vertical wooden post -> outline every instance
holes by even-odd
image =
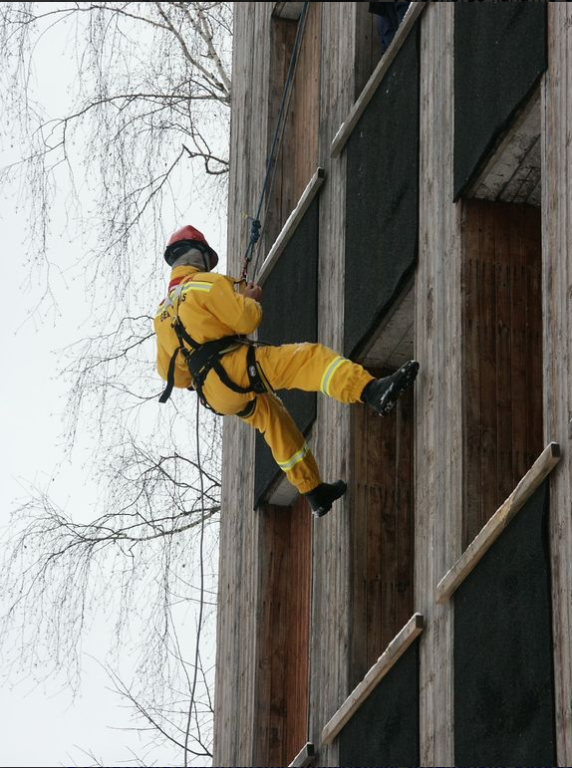
[[[569,136],[572,129],[572,96],[570,92],[570,70],[572,66],[572,7],[566,3],[549,3],[548,8],[548,70],[543,87],[542,122],[543,251],[545,440],[554,440],[561,443],[563,455],[559,466],[552,474],[550,488],[551,556],[553,591],[553,622],[555,657],[554,661],[556,703],[557,765],[567,765],[572,762],[572,609],[572,457],[571,448],[572,390],[572,245],[570,229],[572,218],[572,149]]]
[[[338,350],[343,349],[346,156],[331,160],[330,147],[334,134],[347,115],[354,101],[355,21],[357,3],[341,2],[337,3],[321,3],[321,52],[319,164],[325,167],[327,180],[320,193],[320,254],[318,288],[318,337],[321,342]],[[310,741],[319,744],[322,729],[349,692],[349,663],[348,644],[349,622],[349,503],[347,499],[337,505],[336,512],[313,525],[313,576],[310,708]],[[318,421],[314,429],[313,445],[323,477],[329,481],[345,476],[350,437],[350,409],[328,398],[318,397]],[[320,765],[338,765],[338,743],[320,749]]]
[[[256,613],[251,609],[257,596],[260,520],[253,507],[254,432],[237,419],[227,418],[224,423],[223,446],[222,511],[221,517],[217,633],[218,638],[216,663],[217,671],[214,741],[214,765],[248,765],[252,759],[255,728],[253,709],[255,698],[256,656]],[[272,2],[235,4],[232,105],[233,115],[231,132],[227,251],[229,255],[227,269],[229,274],[239,275],[248,237],[248,222],[241,216],[255,211],[265,169],[265,150],[268,128]],[[241,160],[248,157],[247,167]]]
[[[435,605],[435,586],[460,554],[462,494],[462,411],[460,206],[453,204],[454,90],[454,4],[429,4],[421,22],[420,147],[420,248],[415,290],[416,294],[415,340],[417,357],[421,367],[416,387],[415,490],[416,609],[425,614],[426,628],[420,647],[420,719],[421,765],[454,765],[453,722],[453,620],[451,605]]]

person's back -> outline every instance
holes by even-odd
[[[167,380],[170,361],[180,342],[171,328],[176,315],[188,333],[198,345],[223,338],[250,334],[257,328],[262,318],[262,310],[258,303],[240,294],[235,288],[237,281],[227,276],[201,271],[198,266],[190,263],[173,267],[167,296],[160,304],[155,317],[154,324],[158,345],[157,369],[161,377]],[[179,356],[175,363],[175,387],[191,387],[191,378],[184,356]],[[199,262],[202,257],[200,253],[191,249],[184,257],[190,262]]]

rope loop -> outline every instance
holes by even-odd
[[[251,224],[251,230],[250,241],[253,245],[257,243],[259,239],[260,235],[261,223],[259,219],[251,217],[249,217]]]

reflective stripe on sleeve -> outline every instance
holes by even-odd
[[[329,389],[332,378],[335,372],[339,367],[343,363],[348,361],[345,357],[338,356],[329,364],[324,373],[321,380],[320,388],[323,393],[327,395],[330,395]]]
[[[194,280],[187,283],[183,286],[181,293],[185,294],[189,291],[197,291],[208,292],[213,288],[213,284],[209,282],[198,281]]]

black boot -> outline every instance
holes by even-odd
[[[347,485],[343,480],[339,480],[332,484],[322,483],[313,490],[307,493],[303,494],[308,500],[312,509],[313,515],[317,517],[323,516],[331,509],[333,502],[345,494],[347,489]]]
[[[362,401],[371,407],[382,416],[388,415],[394,407],[401,396],[414,382],[419,369],[419,364],[415,361],[409,361],[390,376],[372,381],[365,388],[362,394]]]

